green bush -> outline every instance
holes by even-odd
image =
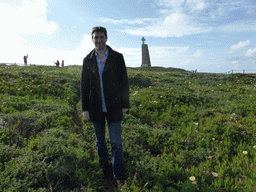
[[[0,143],[0,161],[3,165],[5,163],[3,162],[7,162],[11,160],[11,159],[16,157],[20,155],[20,151],[19,147],[18,149],[16,145],[12,145],[12,146],[4,144],[5,143]]]
[[[228,75],[222,74],[192,73],[181,69],[152,67],[153,68],[127,68],[130,82],[130,98],[131,108],[122,123],[122,133],[124,156],[124,163],[128,177],[121,191],[256,191],[255,181],[256,143],[255,118],[256,112],[255,75],[237,74]],[[43,66],[33,66],[25,67],[0,65],[0,171],[0,191],[104,191],[106,185],[103,179],[103,174],[98,162],[95,140],[92,124],[85,121],[81,115],[80,85],[81,66],[70,66],[62,68]],[[107,143],[109,151],[111,147],[109,135],[106,130]],[[194,176],[193,180],[189,179]]]
[[[0,156],[3,161],[5,161],[4,172],[1,173],[0,178],[3,182],[1,188],[7,190],[11,190],[14,185],[17,191],[26,191],[32,188],[51,188],[58,191],[76,188],[82,185],[89,185],[97,188],[99,184],[101,176],[100,169],[95,157],[91,156],[90,145],[83,141],[77,140],[79,143],[77,147],[67,144],[69,135],[63,131],[59,132],[57,129],[56,131],[50,131],[42,136],[39,136],[35,138],[30,138],[26,148],[21,149],[22,153],[16,151],[16,157],[10,157],[13,152],[9,151],[11,154],[7,155],[6,153]]]

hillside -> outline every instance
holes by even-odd
[[[122,134],[125,165],[128,177],[122,191],[225,191],[256,191],[256,142],[255,138],[256,128],[256,74],[227,74],[192,73],[181,69],[165,68],[155,68],[127,68],[130,85],[130,100],[131,106],[130,113],[126,115],[122,124]],[[8,66],[1,63],[0,71],[0,191],[104,191],[105,185],[102,172],[99,166],[92,124],[84,121],[81,115],[81,105],[79,97],[81,66],[70,66],[63,68],[40,66]],[[110,152],[109,137],[107,133],[108,148]]]

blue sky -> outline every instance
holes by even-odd
[[[29,54],[28,63],[37,64],[53,65],[56,60],[65,60],[65,65],[82,65],[82,60],[94,47],[91,38],[91,29],[95,26],[105,26],[108,31],[108,40],[107,44],[124,55],[127,67],[141,67],[141,38],[145,36],[149,49],[152,66],[156,66],[182,68],[188,70],[195,70],[199,72],[222,73],[232,70],[244,70],[256,69],[256,0],[121,0],[117,1],[113,0],[30,0],[0,0],[0,40],[1,44],[0,51],[0,62],[13,63],[23,63],[23,56]]]

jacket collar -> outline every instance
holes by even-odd
[[[108,50],[108,57],[112,57],[111,56],[115,57],[114,51],[110,46],[106,45]],[[96,55],[95,56],[96,51],[95,48],[89,53],[90,57],[88,58],[93,59]]]
[[[111,47],[107,45],[108,53],[108,58],[107,58],[103,72],[103,73],[108,70],[114,66],[115,62],[113,62],[113,60],[116,56],[115,52]],[[96,58],[96,51],[97,50],[93,49],[90,54],[89,60],[90,58],[90,63],[91,67],[90,68],[95,72],[97,71],[98,73],[98,70]]]

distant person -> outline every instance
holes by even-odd
[[[27,53],[27,56],[24,56],[24,65],[27,66],[27,60],[29,55]]]
[[[64,60],[62,60],[62,67],[64,67]]]
[[[123,55],[115,51],[110,47],[106,45],[107,39],[107,30],[103,27],[94,27],[91,34],[95,48],[84,58],[81,77],[81,90],[82,112],[83,117],[87,121],[91,120],[96,138],[96,143],[97,151],[104,174],[104,177],[106,181],[119,186],[122,186],[124,180],[126,179],[123,161],[123,152],[121,136],[121,121],[123,117],[128,110],[129,106],[129,87],[127,73]],[[105,138],[105,119],[107,119],[112,151],[112,168],[108,163],[109,159],[109,155]]]
[[[56,63],[55,61],[56,67],[59,67],[59,63],[60,64],[58,59]]]

